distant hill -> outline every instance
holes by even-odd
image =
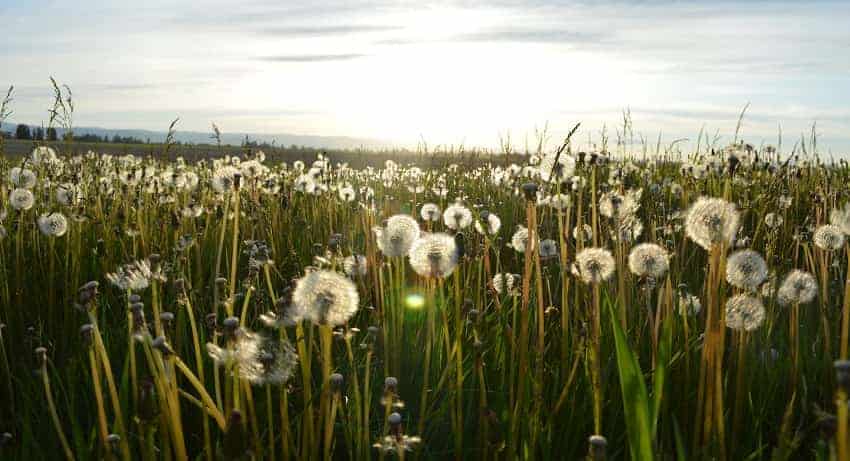
[[[247,134],[250,141],[261,143],[273,143],[278,146],[288,146],[292,145],[308,147],[332,149],[385,149],[394,147],[391,143],[374,139],[337,136],[323,136],[301,135],[285,133],[267,134],[243,133],[234,133],[222,132],[222,143],[237,146],[242,144]],[[123,137],[131,137],[154,143],[164,142],[166,135],[166,131],[160,131],[129,129],[111,129],[95,127],[75,127],[74,132],[76,136],[91,135],[111,138],[116,135]],[[180,131],[179,126],[174,139],[182,143],[195,144],[215,144],[210,132]],[[3,123],[0,127],[0,131],[14,132],[18,122],[13,123]],[[63,135],[63,130],[57,129],[59,136]],[[28,124],[32,127],[40,126],[36,124]]]

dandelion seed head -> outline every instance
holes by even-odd
[[[601,248],[586,248],[579,252],[576,256],[572,269],[573,274],[585,283],[594,284],[609,280],[614,274],[616,266],[613,256],[608,250]]]
[[[776,229],[782,225],[784,221],[783,217],[776,213],[771,212],[765,215],[764,221],[766,226],[771,229]],[[850,229],[850,227],[847,228]]]
[[[576,161],[572,156],[563,152],[561,153],[550,153],[543,156],[539,163],[538,168],[541,179],[546,182],[561,183],[568,181],[573,175],[575,171]]]
[[[456,203],[446,208],[443,214],[444,223],[449,229],[458,230],[466,228],[472,224],[472,213],[467,207]]]
[[[807,304],[813,301],[817,295],[818,288],[817,283],[813,275],[807,272],[800,270],[792,270],[786,277],[776,293],[779,303],[784,306],[796,304]]]
[[[496,215],[492,213],[487,213],[486,217],[482,216],[482,221],[484,221],[484,225],[482,222],[478,221],[475,222],[475,228],[478,233],[482,235],[497,235],[501,227],[501,219]]]
[[[28,189],[16,188],[9,193],[9,204],[16,210],[23,211],[31,209],[35,202],[35,198],[32,192]]]
[[[493,276],[492,283],[493,289],[499,294],[516,294],[517,291],[516,282],[519,281],[519,276],[515,274],[505,273],[500,273]]]
[[[215,170],[212,177],[211,182],[212,187],[217,193],[222,194],[228,193],[238,186],[237,182],[239,177],[241,177],[242,173],[238,168],[231,166],[224,166]]]
[[[421,276],[431,278],[442,278],[448,276],[458,264],[459,256],[455,238],[444,233],[435,233],[422,236],[414,243],[410,251],[409,256],[410,263],[415,272]]]
[[[545,239],[540,242],[539,253],[540,258],[545,259],[553,258],[558,255],[558,250],[557,243],[552,239]]]
[[[18,188],[31,189],[37,184],[37,176],[33,171],[25,168],[15,167],[9,171],[9,180],[11,184]]]
[[[758,328],[763,322],[765,318],[765,310],[762,301],[757,297],[747,294],[739,294],[729,299],[726,304],[726,327],[736,330],[752,331]]]
[[[56,212],[52,213],[44,214],[38,217],[37,222],[39,229],[43,235],[51,237],[61,237],[68,231],[68,222],[66,218],[63,214]]]
[[[425,221],[438,222],[442,216],[440,208],[437,204],[431,203],[426,203],[421,207],[420,214],[421,218]]]
[[[552,195],[549,199],[549,203],[547,204],[557,211],[561,212],[571,207],[572,203],[571,197],[567,194],[560,193]]]
[[[290,316],[295,321],[307,320],[315,324],[325,324],[333,327],[343,325],[357,312],[359,305],[359,296],[355,284],[349,279],[333,271],[317,270],[308,273],[297,281],[292,296],[292,304]]]
[[[410,216],[401,214],[392,216],[388,219],[385,227],[376,236],[379,241],[379,247],[385,256],[390,257],[399,257],[407,255],[414,243],[420,237],[420,229],[418,223]]]
[[[368,270],[368,262],[366,256],[357,254],[346,257],[343,261],[343,269],[347,276],[354,277],[363,276],[367,274]]]
[[[697,244],[708,251],[714,245],[724,243],[731,246],[739,226],[739,214],[734,205],[721,199],[714,198],[700,197],[692,206],[688,212],[685,222],[686,235]]]
[[[839,249],[844,245],[845,239],[845,235],[839,226],[830,224],[829,224],[818,227],[813,234],[813,243],[819,248],[826,251],[834,251]]]
[[[510,245],[513,249],[519,253],[524,253],[527,248],[529,237],[528,229],[523,226],[518,226],[517,231],[512,235]]]
[[[842,209],[833,209],[830,214],[830,224],[836,226],[846,235],[850,235],[850,202],[847,202]]]
[[[643,243],[634,247],[630,253],[628,259],[628,265],[631,272],[640,277],[648,277],[654,279],[660,279],[666,274],[669,268],[669,255],[667,251],[659,245],[650,243]]]
[[[764,259],[758,252],[751,250],[741,250],[734,253],[727,258],[726,267],[726,278],[728,283],[738,288],[754,291],[766,280],[768,273],[767,265]]]
[[[693,316],[698,315],[702,308],[700,299],[696,296],[689,293],[682,292],[679,296],[678,311],[679,315],[684,316]]]

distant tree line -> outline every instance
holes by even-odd
[[[18,124],[14,134],[15,138],[21,140],[48,141],[57,141],[59,138],[57,130],[53,127],[49,127],[45,129],[39,126],[34,127],[24,124]],[[94,134],[74,135],[70,133],[65,133],[62,138],[65,140],[73,139],[74,141],[94,143],[138,144],[144,144],[148,142],[131,136],[120,136],[116,134],[110,138],[108,135],[100,136]]]

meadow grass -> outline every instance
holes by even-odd
[[[515,158],[431,168],[395,163],[355,169],[320,155],[314,162],[277,162],[256,151],[195,161],[80,152],[74,143],[37,147],[27,156],[0,160],[0,427],[3,459],[580,459],[847,459],[848,329],[850,247],[845,243],[848,164],[822,163],[815,154],[780,155],[775,149],[736,143],[722,150],[707,142],[686,156],[630,154],[618,143],[614,153],[576,151],[569,137],[559,149]],[[794,268],[812,275],[793,287],[783,282]],[[759,254],[743,266],[731,255],[746,247]],[[694,205],[702,196],[718,200],[704,210]],[[639,243],[656,243],[642,257],[634,250]],[[435,215],[421,213],[426,202],[439,207]]]

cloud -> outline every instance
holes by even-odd
[[[289,26],[261,28],[257,31],[264,35],[269,35],[279,37],[297,37],[330,36],[348,35],[362,33],[386,32],[399,30],[403,28],[397,26],[375,25],[352,25],[305,26]]]
[[[574,44],[583,43],[591,43],[596,44],[611,37],[610,33],[599,31],[591,31],[583,32],[551,29],[547,25],[534,28],[526,27],[521,28],[513,27],[504,27],[457,35],[447,40],[455,42],[490,42],[539,43]]]
[[[260,57],[259,60],[267,62],[292,63],[304,63],[323,62],[344,61],[362,58],[368,56],[364,54],[352,53],[346,54],[324,54],[302,55],[288,55],[268,56]]]

